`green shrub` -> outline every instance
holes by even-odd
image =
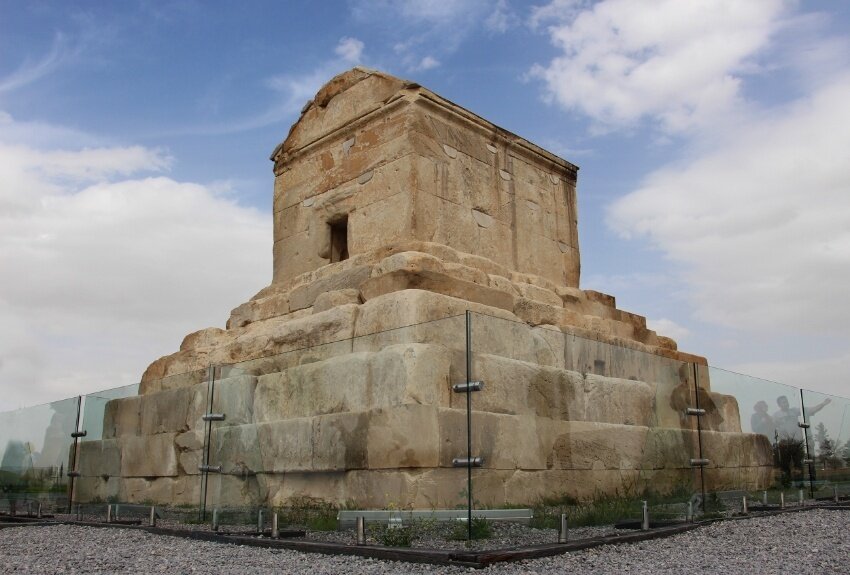
[[[372,526],[370,530],[375,538],[380,544],[391,547],[410,547],[416,536],[413,526],[390,526],[381,524]]]
[[[486,517],[473,517],[471,525],[471,534],[473,540],[486,539],[492,537],[492,524]],[[456,521],[449,536],[453,540],[467,540],[470,534],[470,530],[465,521]]]

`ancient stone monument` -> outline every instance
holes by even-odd
[[[638,483],[671,490],[695,477],[688,457],[697,457],[696,419],[684,413],[698,401],[705,410],[703,442],[737,468],[706,468],[706,480],[720,486],[728,475],[745,473],[753,486],[770,481],[771,448],[763,437],[742,433],[735,399],[710,392],[703,358],[677,351],[675,342],[648,329],[643,317],[618,309],[612,296],[581,289],[576,204],[576,166],[419,86],[376,71],[356,67],[330,80],[305,107],[283,143],[274,150],[274,266],[272,283],[232,312],[225,329],[210,328],[188,335],[177,352],[154,362],[145,372],[138,395],[106,404],[103,440],[82,443],[77,497],[196,504],[204,488],[220,505],[281,504],[302,495],[361,506],[449,507],[458,504],[465,477],[452,460],[466,455],[466,394],[453,393],[452,384],[465,381],[465,311],[474,311],[472,369],[486,387],[473,397],[474,449],[484,462],[475,472],[475,499],[485,505],[526,504],[545,496],[587,497]],[[207,413],[221,414],[224,419],[204,421]],[[201,465],[216,468],[202,479]]]

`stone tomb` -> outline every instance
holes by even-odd
[[[688,462],[698,456],[695,418],[683,414],[695,401],[696,378],[703,408],[703,449],[712,456],[705,487],[768,485],[772,477],[771,450],[765,437],[742,433],[735,399],[711,392],[703,358],[678,351],[675,342],[648,329],[642,317],[616,308],[614,297],[581,288],[576,205],[576,166],[419,86],[373,70],[355,68],[330,80],[305,107],[283,143],[274,150],[274,263],[272,283],[232,312],[225,329],[210,328],[188,335],[177,352],[157,360],[144,373],[138,395],[106,404],[103,439],[82,442],[76,499],[191,504],[199,502],[208,410],[226,417],[209,424],[209,464],[222,470],[207,476],[207,505],[281,505],[303,495],[361,507],[451,507],[464,502],[466,471],[453,467],[452,458],[466,456],[466,396],[452,392],[451,384],[466,381],[465,311],[472,311],[473,377],[485,381],[484,390],[473,394],[473,452],[485,461],[474,473],[474,497],[481,505],[530,504],[541,498],[565,495],[580,498],[644,489],[696,489],[697,475]],[[209,365],[218,366],[210,403]]]

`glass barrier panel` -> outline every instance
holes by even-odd
[[[202,383],[206,368],[167,377],[91,393],[84,396],[81,429],[86,435],[80,439],[77,469],[79,474],[74,485],[72,513],[80,519],[98,521],[110,520],[131,524],[148,523],[151,506],[155,506],[157,518],[181,521],[196,520],[199,495],[198,462],[197,454],[203,446],[203,430],[199,426],[206,396],[206,384]]]
[[[370,542],[380,544],[390,523],[400,521],[405,529],[390,535],[411,533],[422,512],[457,507],[463,485],[461,472],[451,466],[449,454],[442,455],[444,428],[452,423],[451,382],[464,375],[464,317],[458,316],[363,335],[221,367],[213,388],[213,411],[225,417],[212,423],[210,437],[210,465],[216,469],[208,474],[207,522],[215,509],[221,529],[256,532],[261,525],[269,533],[273,512],[278,514],[280,529],[305,530],[309,537],[324,538],[322,531],[351,527],[358,512],[366,512]]]
[[[706,488],[710,495],[706,504],[716,513],[733,514],[742,512],[744,495],[748,498],[748,509],[775,508],[782,501],[789,503],[798,499],[799,490],[805,485],[807,475],[804,468],[805,452],[805,439],[799,424],[801,420],[800,389],[785,385],[716,368],[709,367],[710,397],[718,409],[718,417],[703,434],[703,446],[710,464],[707,469]]]
[[[79,403],[79,397],[68,399],[13,411],[0,413],[0,513],[36,515],[40,506],[43,515],[61,512],[67,508],[69,479],[67,475],[73,441],[72,435],[76,426]]]
[[[808,462],[810,485],[809,496],[819,500],[833,500],[836,496],[842,499],[850,496],[850,399],[811,391],[803,390],[803,405],[806,422],[809,426],[805,429],[807,436]]]
[[[683,410],[694,402],[693,365],[636,349],[581,337],[550,326],[533,327],[521,322],[472,313],[473,380],[482,382],[482,390],[472,393],[473,456],[482,458],[482,466],[473,470],[474,511],[497,507],[533,509],[533,525],[552,531],[545,536],[555,542],[561,513],[567,513],[571,539],[615,532],[617,524],[640,527],[645,500],[654,522],[685,520],[693,494],[700,492],[699,477],[690,463],[699,453],[695,421],[683,415]]]

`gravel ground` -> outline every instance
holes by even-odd
[[[806,512],[717,523],[669,538],[626,545],[608,546],[542,559],[491,567],[485,571],[521,574],[579,573],[715,574],[756,573],[772,574],[807,573],[815,574],[850,573],[850,511],[813,510]],[[8,528],[0,530],[0,572],[7,573],[280,573],[303,573],[313,575],[328,573],[459,573],[469,571],[462,568],[396,563],[345,556],[330,556],[217,544],[149,534],[137,531],[60,525],[61,526]]]

